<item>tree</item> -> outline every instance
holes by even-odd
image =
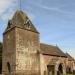
[[[2,53],[3,45],[0,41],[0,73],[2,73]]]

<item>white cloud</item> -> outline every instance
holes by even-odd
[[[10,13],[12,13],[15,6],[17,2],[17,0],[0,0],[0,18],[5,21],[6,20],[10,17],[11,17]]]
[[[31,2],[32,4],[45,10],[49,10],[54,11],[61,13],[68,14],[75,14],[71,11],[68,11],[61,8],[63,7],[67,7],[67,5],[62,6],[64,5],[57,7],[59,6],[54,7],[56,6],[52,7],[54,6],[51,7],[47,6],[43,4],[42,4],[42,0],[40,0],[41,2],[40,4],[39,2],[39,4],[35,2]]]
[[[9,6],[10,8],[11,3],[13,3],[13,0],[0,0],[0,14],[2,14]]]

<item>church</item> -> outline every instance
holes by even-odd
[[[50,45],[48,44],[40,43],[40,34],[39,32],[35,27],[31,21],[28,17],[27,14],[20,10],[17,10],[13,16],[12,19],[8,21],[8,24],[6,29],[3,34],[3,44],[2,61],[2,74],[22,75],[58,75],[59,73],[65,75],[66,73],[66,68],[68,60],[67,59],[67,55],[57,46]],[[74,61],[73,59],[72,63]]]

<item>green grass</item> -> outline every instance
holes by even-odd
[[[72,74],[65,74],[68,75],[74,75]]]

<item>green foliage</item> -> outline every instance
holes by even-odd
[[[0,74],[2,71],[2,53],[3,45],[0,41]]]
[[[2,46],[3,48],[2,44],[3,45],[0,41],[0,56],[2,56]]]
[[[3,46],[1,45],[3,45],[0,41],[0,64],[2,61],[2,52]]]

